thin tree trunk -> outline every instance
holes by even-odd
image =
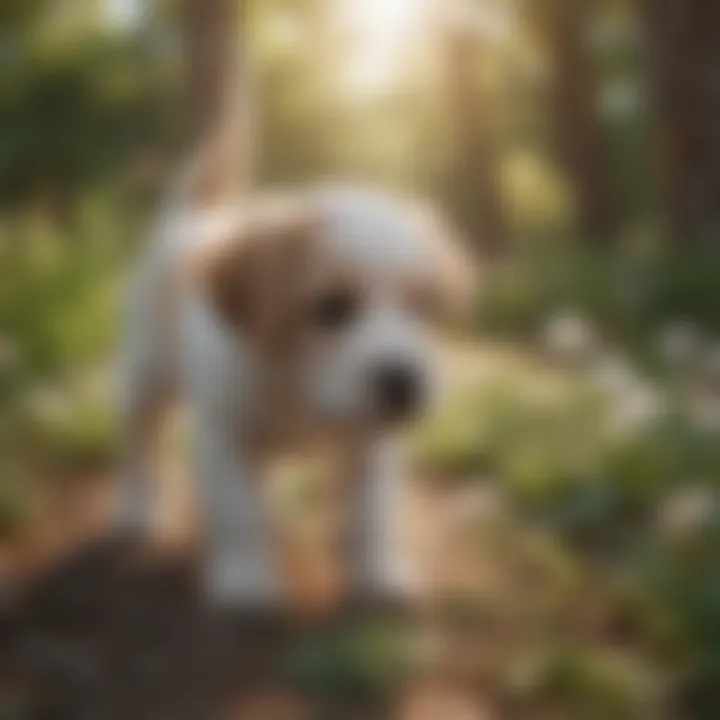
[[[720,239],[720,81],[717,76],[720,65],[720,4],[711,0],[644,0],[643,8],[656,119],[662,188],[668,210],[672,233],[677,244],[684,245],[711,239],[716,242]]]
[[[461,221],[469,233],[477,239],[473,244],[479,251],[495,254],[504,248],[507,238],[507,227],[501,189],[499,150],[497,140],[494,136],[490,111],[491,104],[487,102],[478,77],[478,67],[482,60],[483,41],[476,33],[460,28],[453,28],[448,31],[447,44],[448,79],[453,121],[455,126],[457,155],[456,193],[459,200]]]
[[[601,129],[597,113],[597,82],[585,40],[583,22],[588,9],[587,4],[577,0],[550,0],[546,20],[547,33],[553,65],[554,80],[551,99],[554,113],[558,149],[575,194],[579,230],[586,241],[599,245],[610,241],[617,232],[618,215],[603,144]]]
[[[247,30],[247,3],[236,0],[183,0],[182,13],[183,51],[185,66],[188,131],[190,145],[203,154],[202,194],[217,199],[238,191],[246,186],[250,178],[254,145],[248,52],[244,35]]]

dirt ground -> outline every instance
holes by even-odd
[[[307,614],[268,612],[240,613],[211,611],[200,599],[193,543],[151,541],[142,543],[109,539],[104,529],[113,484],[98,481],[67,485],[46,498],[47,532],[35,534],[30,544],[5,550],[0,619],[0,719],[5,720],[215,720],[340,720],[396,718],[403,720],[488,720],[495,717],[471,688],[437,669],[379,692],[337,692],[327,687],[307,687],[288,674],[289,661],[298,647],[317,636],[361,621],[358,611],[328,613],[310,618]]]

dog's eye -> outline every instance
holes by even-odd
[[[326,292],[315,300],[310,309],[310,320],[317,327],[329,331],[339,330],[351,323],[359,312],[359,298],[350,291],[338,289]]]

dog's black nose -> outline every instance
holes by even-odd
[[[409,417],[419,409],[421,396],[421,384],[418,372],[413,368],[406,365],[396,364],[386,364],[378,367],[375,371],[373,377],[373,382],[375,397],[379,413],[384,420],[393,421],[403,420]]]

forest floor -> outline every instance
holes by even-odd
[[[43,493],[42,523],[26,540],[0,550],[0,637],[0,718],[28,720],[81,720],[88,718],[131,720],[320,720],[400,718],[404,720],[489,720],[500,716],[478,693],[478,688],[442,662],[399,681],[349,688],[334,677],[321,677],[312,687],[287,671],[300,647],[316,641],[322,665],[323,638],[338,636],[380,619],[376,612],[308,612],[307,597],[301,599],[299,612],[220,612],[208,610],[198,591],[194,523],[187,496],[170,494],[163,508],[156,537],[141,544],[111,540],[106,530],[117,487],[110,475],[48,484]],[[411,536],[422,537],[425,552],[418,555],[429,577],[434,573],[432,556],[438,556],[441,529],[460,501],[451,490],[434,490],[409,495],[404,511]],[[401,631],[418,637],[427,631],[426,620],[404,618]],[[448,547],[445,537],[441,557],[456,559],[461,577],[463,549]],[[297,587],[310,587],[309,574]],[[445,562],[444,576],[452,575],[450,564]],[[382,664],[382,657],[369,662]]]
[[[207,609],[198,591],[195,545],[167,537],[138,545],[103,537],[102,508],[113,489],[112,483],[94,481],[55,501],[53,531],[24,556],[31,573],[4,598],[0,650],[0,716],[4,718],[75,720],[91,718],[194,720],[221,718],[244,720],[299,720],[321,718],[400,718],[410,720],[484,720],[493,717],[475,696],[475,690],[438,666],[409,685],[335,691],[333,678],[320,679],[320,687],[308,687],[285,673],[289,662],[304,643],[341,634],[385,617],[353,611],[344,613],[217,612]],[[422,626],[402,623],[403,632],[420,633]],[[7,564],[23,553],[19,548],[4,557]]]

